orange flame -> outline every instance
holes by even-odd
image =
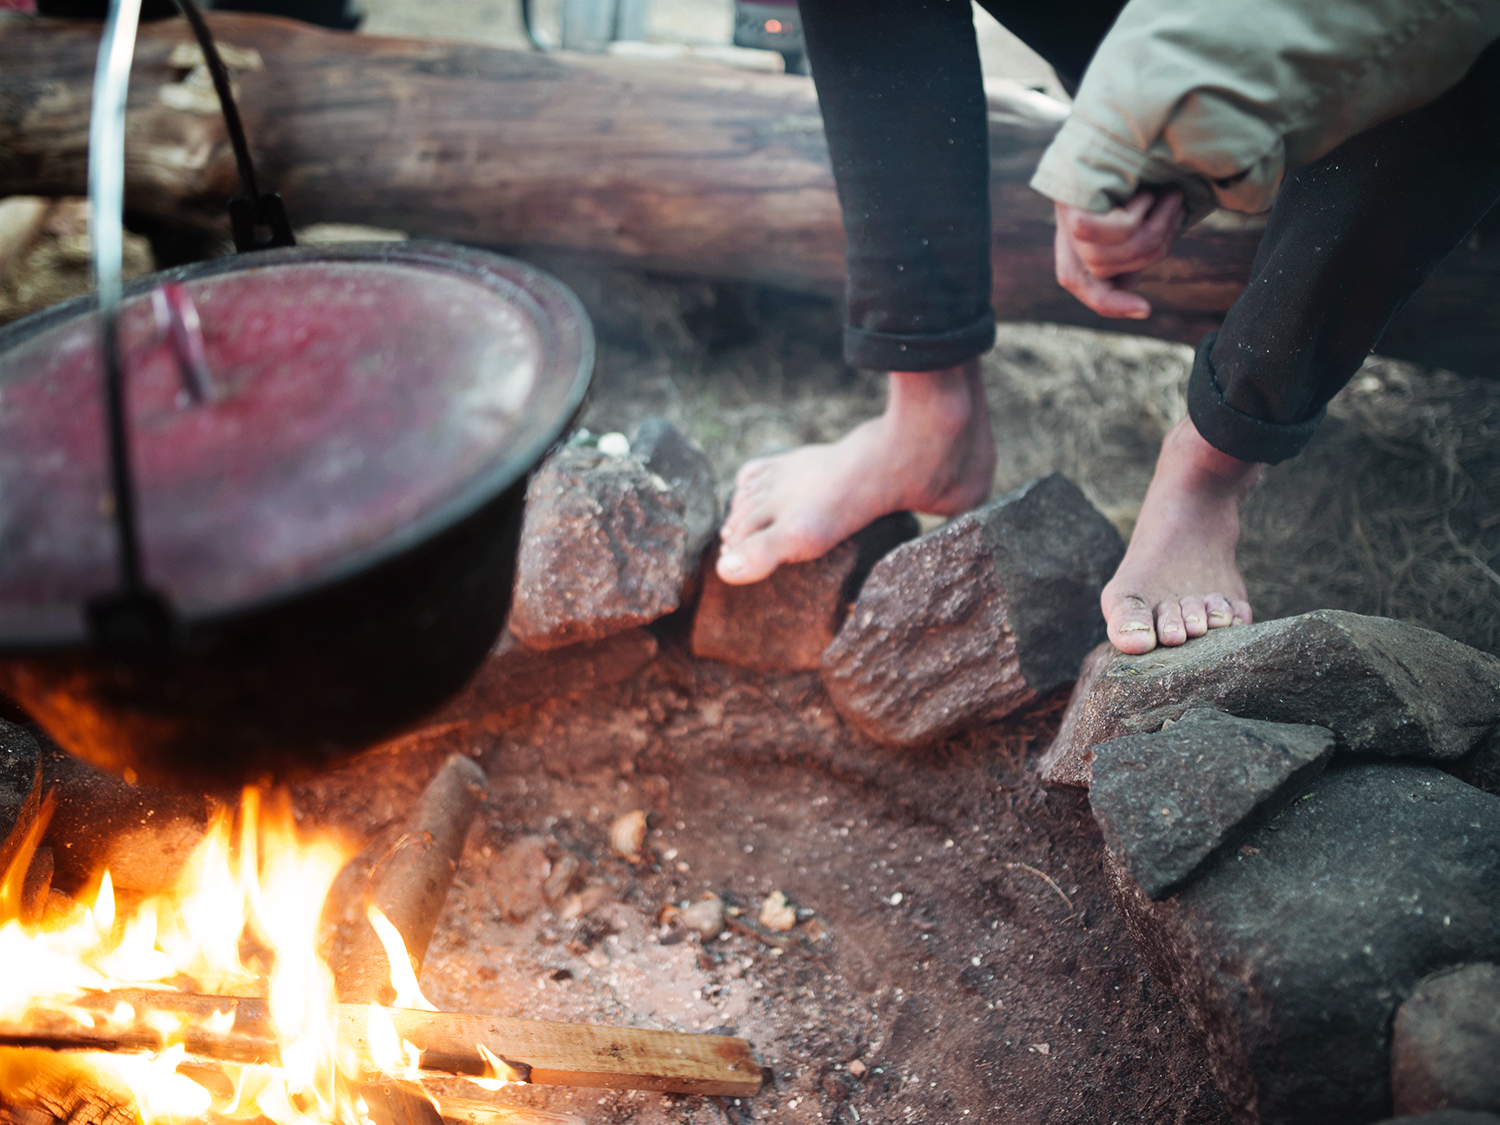
[[[32,921],[22,918],[22,886],[50,807],[28,826],[0,883],[0,1019],[24,1022],[32,1011],[62,1012],[90,1028],[98,1015],[74,1003],[89,992],[111,989],[181,987],[204,994],[265,998],[280,1049],[280,1065],[216,1063],[223,1077],[212,1091],[178,1070],[186,1058],[186,1027],[173,1015],[157,1012],[145,1023],[160,1037],[161,1049],[152,1054],[57,1053],[33,1048],[0,1048],[0,1099],[19,1106],[85,1085],[110,1097],[128,1097],[145,1125],[207,1113],[241,1119],[261,1117],[281,1125],[357,1125],[368,1120],[363,1103],[350,1091],[364,1061],[338,1039],[333,976],[317,953],[319,916],[334,878],[352,851],[329,837],[299,832],[286,794],[246,789],[238,816],[219,810],[173,892],[123,907],[106,870],[82,910]],[[228,1011],[206,1017],[206,1029],[226,1031],[234,1018]],[[413,991],[416,983],[403,947],[390,961],[406,967]],[[136,1013],[123,1003],[110,1018],[128,1023]]]

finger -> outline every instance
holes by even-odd
[[[1067,223],[1076,239],[1104,244],[1116,244],[1130,239],[1139,229],[1155,202],[1156,196],[1148,191],[1140,191],[1125,206],[1113,208],[1104,212],[1094,212],[1074,207],[1058,206],[1059,218]]]
[[[1184,208],[1180,192],[1172,192],[1170,198],[1155,207],[1139,230],[1127,240],[1115,244],[1078,243],[1077,252],[1090,272],[1099,277],[1111,277],[1121,273],[1143,270],[1167,257],[1178,230]]]
[[[1057,280],[1062,287],[1089,308],[1103,316],[1115,318],[1144,319],[1150,315],[1151,309],[1149,302],[1113,281],[1096,277],[1086,269],[1074,250],[1073,244],[1063,229],[1059,227],[1055,241],[1055,264]],[[1124,284],[1128,285],[1131,278],[1126,278]]]
[[[1158,201],[1146,218],[1133,242],[1159,248],[1161,256],[1165,254],[1178,233],[1185,210],[1185,201],[1182,193],[1175,189],[1164,194]]]

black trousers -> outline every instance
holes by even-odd
[[[1199,350],[1189,388],[1189,410],[1201,434],[1222,451],[1245,461],[1275,462],[1294,455],[1308,441],[1330,399],[1356,371],[1394,313],[1500,197],[1500,51],[1500,44],[1485,53],[1461,83],[1433,104],[1353,138],[1319,162],[1289,176],[1274,209],[1245,293]],[[994,337],[990,276],[987,123],[981,75],[969,4],[958,0],[800,0],[807,49],[816,82],[848,238],[846,357],[855,366],[891,370],[939,370],[987,351]],[[989,12],[1052,64],[1065,84],[1075,87],[1123,0],[980,0]]]

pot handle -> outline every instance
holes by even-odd
[[[110,0],[97,60],[90,121],[88,183],[90,220],[99,316],[112,513],[118,540],[119,589],[90,600],[85,609],[92,637],[104,647],[135,652],[165,649],[179,631],[169,603],[144,580],[133,482],[118,329],[122,292],[125,124],[129,79],[139,23],[141,0]],[[239,251],[294,244],[294,240],[279,197],[259,190],[227,72],[194,0],[176,0],[197,38],[216,87],[245,194],[230,201],[231,220]],[[190,387],[211,398],[212,388],[200,346],[195,349],[187,308],[177,301],[173,338]],[[169,318],[174,308],[171,294],[166,296]]]
[[[88,181],[91,240],[99,316],[112,512],[118,539],[119,590],[90,600],[86,608],[91,633],[99,643],[109,648],[166,645],[172,615],[164,599],[146,587],[143,579],[124,405],[120,348],[117,328],[122,292],[123,214],[125,113],[130,71],[142,0],[111,0],[97,60],[90,122]]]

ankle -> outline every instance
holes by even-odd
[[[953,368],[923,372],[889,372],[888,398],[885,413],[886,420],[898,429],[916,431],[926,438],[958,438],[966,433],[984,406],[982,383],[979,378],[978,361],[974,360]]]
[[[1244,498],[1259,478],[1264,466],[1258,463],[1242,461],[1223,452],[1203,438],[1190,418],[1186,416],[1169,430],[1163,441],[1158,468],[1169,468],[1197,491],[1217,494],[1234,500],[1236,504]]]

